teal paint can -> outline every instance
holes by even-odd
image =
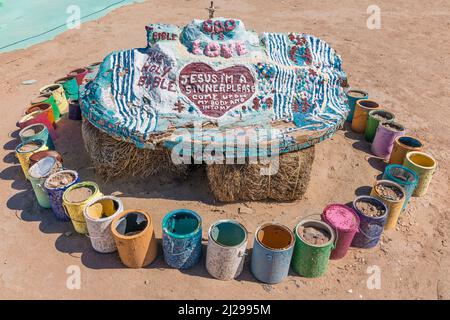
[[[361,99],[368,99],[369,96],[367,92],[359,89],[349,89],[346,94],[347,96],[348,101],[348,105],[350,110],[346,120],[348,122],[352,122],[355,108],[356,102],[357,101]]]
[[[405,210],[416,187],[418,183],[419,178],[415,172],[409,168],[404,166],[395,164],[391,164],[386,167],[381,180],[389,180],[397,183],[404,188],[406,192],[405,195],[405,200],[403,205],[402,210]]]
[[[61,84],[63,87],[67,99],[76,100],[78,100],[79,96],[79,86],[77,82],[76,77],[72,76],[68,76],[57,80],[54,82],[57,84]]]
[[[43,141],[46,146],[51,150],[55,150],[55,146],[48,129],[44,124],[39,123],[35,123],[28,126],[22,129],[19,133],[20,138],[22,142],[27,142],[31,140],[39,140]]]

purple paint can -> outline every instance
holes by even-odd
[[[51,208],[56,218],[61,221],[70,221],[70,218],[63,207],[63,203],[62,199],[64,191],[74,184],[79,182],[79,176],[77,172],[73,170],[63,170],[49,176],[45,181],[44,186],[49,196]]]
[[[395,139],[400,136],[404,135],[406,130],[402,125],[396,122],[383,122],[378,126],[373,143],[372,142],[371,150],[373,154],[384,159],[388,160],[393,149]]]
[[[351,208],[341,204],[331,204],[324,208],[322,215],[322,219],[336,230],[337,235],[337,239],[335,247],[331,252],[330,259],[340,259],[345,256],[352,242],[355,235],[359,228],[360,220],[356,212]]]

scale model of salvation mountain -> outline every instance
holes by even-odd
[[[152,24],[146,26],[148,47],[114,52],[106,57],[94,79],[82,89],[82,110],[85,118],[98,128],[119,140],[132,141],[140,148],[158,145],[169,147],[181,139],[204,142],[213,139],[213,132],[225,132],[228,128],[255,132],[271,131],[270,136],[281,140],[281,152],[298,150],[312,145],[330,136],[340,127],[349,110],[344,90],[346,79],[340,56],[325,42],[311,35],[291,33],[287,34],[265,33],[259,36],[255,32],[246,30],[242,21],[233,19],[218,18],[206,20],[195,20],[182,28],[174,25]],[[201,122],[204,131],[200,137],[191,134],[195,123]],[[261,139],[262,135],[252,133],[250,139]]]

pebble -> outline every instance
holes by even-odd
[[[354,290],[351,289],[347,290],[347,293],[353,293],[353,291]]]
[[[30,80],[26,80],[22,81],[22,84],[25,85],[31,85],[36,83],[38,81],[34,79],[28,79]]]

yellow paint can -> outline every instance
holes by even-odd
[[[86,234],[88,233],[86,221],[83,212],[85,207],[90,201],[103,195],[100,191],[98,185],[93,182],[88,181],[75,184],[70,187],[64,192],[62,197],[63,205],[67,213],[71,220],[74,227],[75,231],[82,234]]]
[[[69,104],[65,94],[65,90],[61,84],[50,84],[40,89],[40,93],[44,95],[52,95],[56,103],[61,114],[67,113],[68,111]]]
[[[412,195],[417,197],[424,196],[427,192],[428,188],[437,167],[437,161],[430,155],[424,152],[416,151],[412,151],[407,153],[403,163],[404,166],[413,170],[418,175],[419,179],[418,183]]]
[[[406,192],[404,188],[400,185],[392,181],[388,180],[378,180],[374,185],[371,191],[370,195],[381,200],[385,204],[388,209],[388,215],[386,223],[384,227],[385,230],[395,229],[399,216],[402,210],[403,206],[406,196]]]

